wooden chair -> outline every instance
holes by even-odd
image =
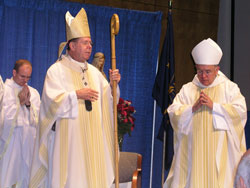
[[[137,153],[129,152],[120,152],[119,167],[119,183],[133,182],[132,183],[132,188],[141,188],[141,184],[142,162],[142,155]]]

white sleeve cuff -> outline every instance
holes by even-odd
[[[186,135],[190,134],[192,121],[191,122],[193,114],[192,111],[192,106],[190,106],[186,108],[185,111],[184,110],[180,119],[180,128],[182,133]]]
[[[73,91],[69,93],[69,97],[71,102],[70,107],[71,105],[72,113],[71,111],[72,118],[76,118],[78,115],[78,103],[77,96],[75,91]]]
[[[118,83],[117,85],[117,105],[119,103],[120,93],[120,89]]]
[[[213,125],[216,130],[229,130],[228,123],[226,120],[223,110],[221,107],[221,105],[217,103],[213,103],[213,109],[212,113],[213,117]]]

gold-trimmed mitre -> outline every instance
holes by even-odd
[[[68,41],[75,38],[86,37],[91,37],[90,34],[89,26],[86,12],[84,8],[81,8],[81,9],[75,17],[72,16],[68,10],[65,15],[66,27],[66,32],[67,42],[62,42],[59,47],[58,52],[58,57],[60,57]]]
[[[66,27],[67,42],[72,39],[76,38],[85,37],[91,37],[90,34],[88,21],[86,12],[84,8],[81,8],[81,9],[75,17],[72,16],[68,10],[66,14],[65,13]]]

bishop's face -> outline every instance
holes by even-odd
[[[71,57],[77,61],[81,62],[85,62],[86,61],[90,58],[92,50],[92,42],[90,37],[83,37],[79,38],[75,41],[70,43],[70,48],[71,54],[70,52]]]
[[[196,65],[197,73],[198,78],[201,83],[205,86],[208,86],[212,84],[215,79],[217,75],[219,70],[219,66],[215,65]]]

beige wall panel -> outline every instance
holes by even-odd
[[[217,14],[218,14],[219,6],[219,0],[172,0],[172,4],[174,9],[178,9],[182,10],[191,11],[199,13]],[[168,0],[156,0],[156,3],[157,5],[166,6],[168,5]]]
[[[151,4],[145,3],[136,2],[126,1],[121,1],[121,8],[136,10],[145,11],[155,11],[155,6]]]
[[[85,0],[86,5],[87,4],[90,4],[102,6],[110,6],[111,3],[112,5],[112,0],[111,1],[109,0]]]

